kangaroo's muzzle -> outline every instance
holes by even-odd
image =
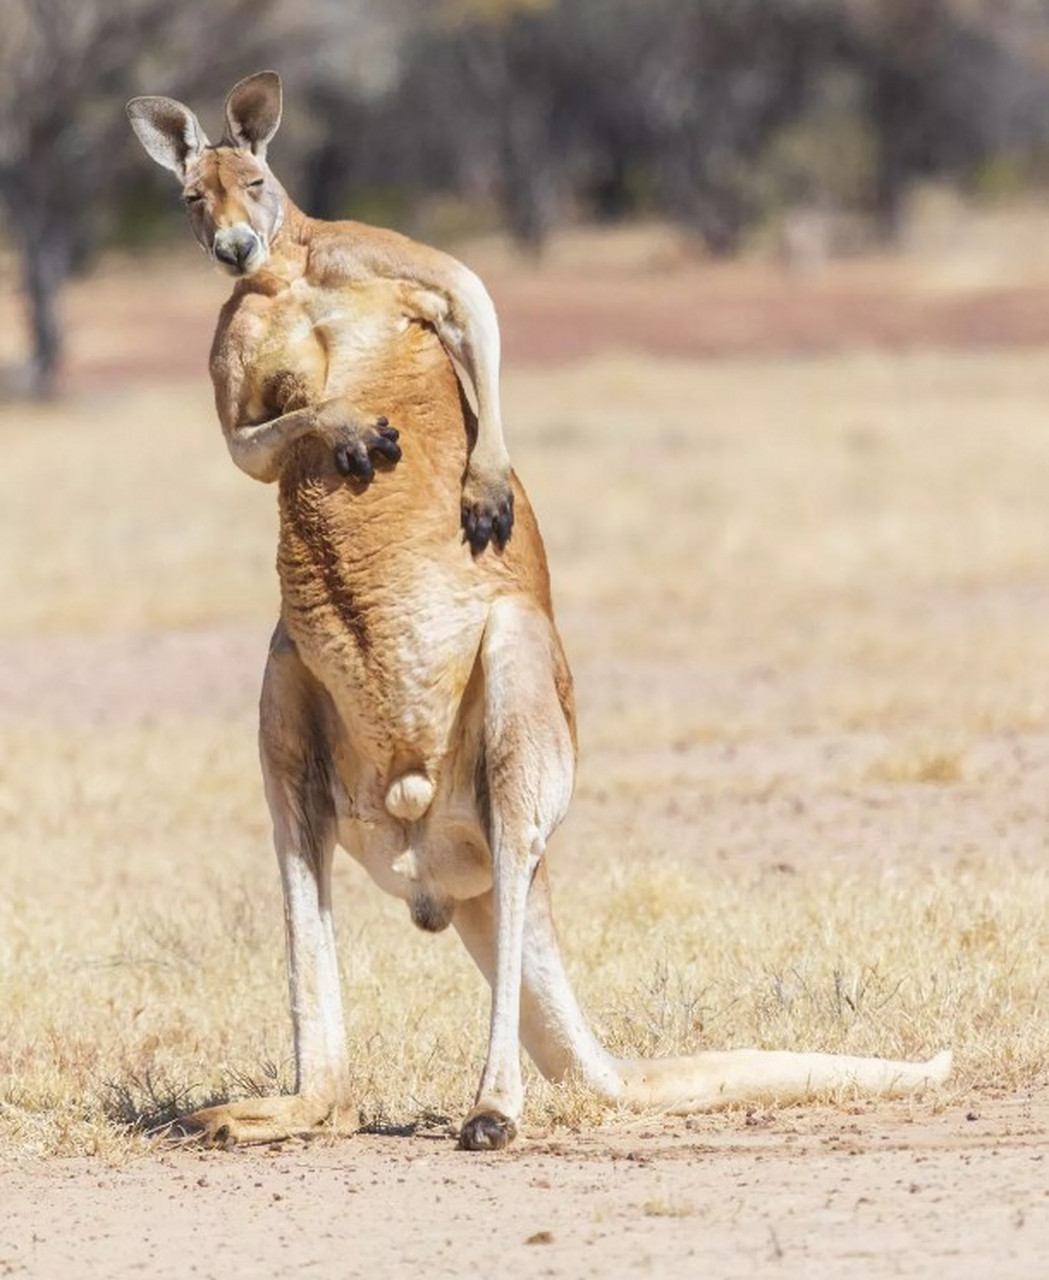
[[[262,239],[251,227],[244,223],[239,223],[227,228],[223,228],[216,233],[212,246],[212,252],[216,261],[233,275],[246,275],[258,269],[265,260],[267,253],[266,247]]]

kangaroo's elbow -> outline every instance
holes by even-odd
[[[264,484],[274,483],[279,478],[280,468],[277,459],[270,454],[233,437],[228,437],[227,442],[230,455],[236,466],[249,477]]]

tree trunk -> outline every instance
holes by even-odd
[[[890,67],[882,67],[875,76],[871,96],[871,116],[877,146],[876,169],[873,199],[875,226],[879,241],[887,247],[898,243],[903,227],[906,197],[910,186],[921,167],[922,125],[925,116],[920,83],[907,74]]]
[[[503,103],[500,136],[501,194],[510,233],[518,246],[533,257],[540,256],[554,219],[556,196],[552,162],[548,150],[548,128],[545,104],[529,96],[521,95],[518,101],[510,99]]]
[[[31,338],[31,351],[27,368],[27,391],[32,397],[45,398],[55,395],[63,344],[58,308],[59,292],[68,275],[69,253],[64,238],[44,228],[25,227],[22,239],[22,260],[23,280]]]
[[[736,256],[740,251],[750,215],[746,203],[727,162],[715,164],[703,155],[701,145],[690,137],[672,143],[661,158],[666,207],[675,220],[698,235],[711,255],[720,259]]]

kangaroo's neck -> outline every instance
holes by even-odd
[[[266,272],[289,284],[305,275],[307,271],[312,233],[313,220],[295,205],[293,201],[284,193],[283,217],[279,228],[272,238],[270,244],[270,256],[265,266]]]

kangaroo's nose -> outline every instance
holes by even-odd
[[[214,256],[218,262],[238,272],[244,269],[248,261],[259,246],[258,237],[252,229],[245,226],[237,226],[230,229],[225,229],[216,236],[213,247]]]

